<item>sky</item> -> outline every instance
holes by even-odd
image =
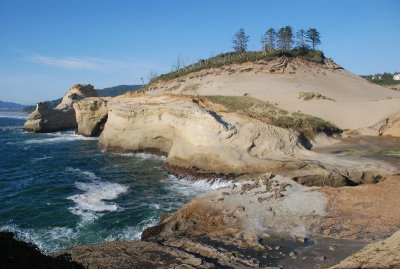
[[[400,0],[312,0],[297,1],[241,0],[46,0],[0,0],[0,100],[28,104],[60,98],[74,83],[90,83],[98,89],[123,84],[142,84],[141,77],[147,82],[150,72],[167,73],[179,57],[189,63],[221,53],[232,51],[232,35],[242,27],[250,37],[248,49],[259,51],[261,35],[269,28],[278,28],[289,25],[295,29],[315,27],[320,31],[322,43],[319,47],[327,56],[350,71],[357,74],[369,74],[400,71]]]

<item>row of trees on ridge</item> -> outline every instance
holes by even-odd
[[[286,26],[281,28],[277,31],[273,28],[269,28],[262,36],[261,41],[262,49],[265,51],[272,51],[277,49],[282,50],[291,50],[294,45],[298,48],[305,49],[309,49],[310,48],[314,50],[321,44],[320,35],[319,31],[314,28],[310,28],[306,30],[302,29],[298,30],[295,35],[292,26]],[[249,36],[245,32],[243,28],[240,28],[239,31],[234,34],[232,41],[234,50],[239,53],[247,51],[247,45],[249,40]]]

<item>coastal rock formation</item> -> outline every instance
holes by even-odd
[[[348,160],[344,158],[339,159],[311,152],[305,148],[298,132],[271,125],[242,113],[226,112],[218,105],[200,97],[171,95],[158,95],[135,94],[114,98],[107,103],[108,113],[108,118],[99,141],[100,147],[107,151],[132,152],[148,151],[166,155],[166,166],[168,170],[177,174],[187,174],[197,176],[215,175],[226,176],[251,175],[269,172],[274,172],[291,177],[305,185],[321,186],[328,185],[332,186],[355,185],[362,183],[373,182],[391,174],[393,169],[365,162]]]
[[[76,115],[76,120],[78,128],[77,131],[78,134],[86,136],[98,136],[102,131],[105,123],[107,119],[108,112],[107,107],[107,102],[112,98],[89,97],[74,103],[73,105]]]
[[[191,174],[222,174],[220,175],[259,173],[271,170],[298,168],[304,164],[294,158],[299,154],[308,151],[303,147],[297,132],[273,126],[254,119],[233,113],[218,113],[208,108],[207,104],[200,98],[185,96],[164,95],[160,96],[135,95],[115,98],[108,102],[108,119],[99,142],[100,146],[107,151],[130,151],[134,152],[151,151],[167,155],[166,165],[170,170],[178,173],[183,172]]]
[[[71,88],[64,96],[61,102],[56,108],[56,109],[60,110],[69,109],[72,107],[73,103],[79,100],[89,97],[97,97],[98,95],[93,86],[90,84],[85,85],[81,84],[76,84],[71,87]]]
[[[396,198],[389,201],[383,197],[394,196],[400,192],[399,176],[393,177],[374,185],[365,185],[356,187],[328,188],[312,188],[299,185],[289,178],[271,174],[266,174],[252,181],[232,182],[230,186],[200,195],[176,212],[163,216],[159,225],[146,229],[142,235],[142,241],[111,242],[87,246],[78,246],[54,255],[65,253],[71,255],[72,259],[88,268],[280,268],[294,268],[298,269],[325,268],[338,263],[349,255],[365,246],[367,241],[383,239],[400,228],[400,208],[395,206]],[[372,265],[364,268],[397,268],[399,247],[397,234],[381,243],[373,244],[334,268],[363,268],[361,264]],[[371,203],[371,197],[381,198]],[[334,225],[331,220],[338,221]]]
[[[160,241],[179,235],[190,237],[206,234],[244,247],[249,246],[257,247],[261,239],[267,234],[273,234],[284,237],[291,236],[299,238],[306,238],[310,236],[328,236],[332,238],[370,241],[385,238],[400,229],[400,210],[395,199],[385,199],[384,197],[396,197],[400,192],[399,176],[394,176],[383,182],[373,185],[369,184],[355,187],[345,187],[335,188],[327,187],[319,188],[302,186],[289,178],[268,174],[254,181],[235,183],[228,187],[200,195],[187,204],[175,213],[163,217],[159,225],[145,230],[142,235],[142,239]],[[376,198],[372,203],[371,196]]]
[[[61,110],[50,107],[47,103],[41,102],[36,105],[36,109],[28,116],[27,120],[24,125],[24,130],[28,131],[41,133],[52,132],[70,129],[75,129],[77,126],[75,118],[75,112],[73,109],[69,109]]]
[[[75,117],[75,111],[73,107],[73,103],[86,97],[97,96],[93,86],[91,85],[86,85],[76,84],[64,96],[61,103],[55,108],[51,108],[47,103],[38,103],[35,110],[29,115],[27,120],[24,125],[24,130],[35,132],[52,132],[77,128],[77,123]]]

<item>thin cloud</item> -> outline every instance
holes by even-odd
[[[127,68],[128,64],[124,62],[98,58],[88,57],[53,57],[35,54],[27,57],[24,59],[30,62],[44,65],[73,70],[84,70],[101,71],[105,71],[112,70],[117,68],[120,69]]]

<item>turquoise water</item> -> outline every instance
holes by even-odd
[[[162,214],[176,210],[195,195],[224,184],[218,180],[212,184],[202,181],[193,182],[185,179],[180,179],[168,173],[164,168],[164,158],[148,154],[114,154],[101,152],[97,144],[97,139],[83,137],[71,132],[60,132],[48,134],[25,133],[22,129],[26,116],[13,113],[0,113],[0,230],[8,230],[16,232],[20,238],[36,243],[45,253],[82,244],[131,239],[139,239],[144,228],[156,224]]]

